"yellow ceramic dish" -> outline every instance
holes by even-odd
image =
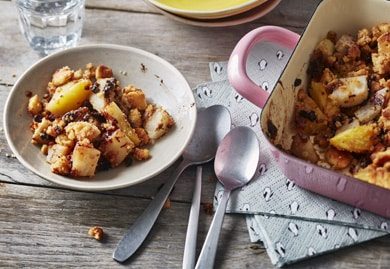
[[[177,15],[166,11],[155,6],[149,2],[145,1],[149,6],[155,8],[155,10],[168,17],[176,21],[186,24],[203,27],[222,27],[233,26],[242,24],[250,22],[264,16],[274,9],[283,0],[269,0],[264,3],[246,12],[241,13],[237,15],[219,19],[217,20],[201,20],[188,18]]]
[[[268,0],[149,0],[149,2],[162,9],[175,14],[187,17],[199,19],[216,19],[235,15],[249,10],[262,4]]]

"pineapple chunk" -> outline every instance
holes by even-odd
[[[70,173],[71,167],[71,163],[67,155],[71,152],[71,148],[69,147],[58,144],[53,144],[55,145],[50,146],[48,150],[48,154],[46,159],[48,163],[50,163],[51,168],[52,172],[58,174],[63,175],[67,175]]]
[[[321,110],[324,111],[326,107],[327,103],[328,95],[326,91],[325,87],[323,83],[319,82],[312,81],[311,84],[311,88],[309,89],[309,93],[310,97],[314,100]]]
[[[102,112],[104,108],[109,102],[104,96],[104,94],[103,92],[99,92],[97,93],[92,93],[89,98],[89,101],[93,107],[93,108],[99,112]]]
[[[100,157],[100,151],[96,149],[91,145],[84,145],[77,143],[73,151],[72,156],[72,161],[71,176],[82,177],[86,176],[87,177],[94,176],[98,161]]]
[[[105,157],[110,163],[112,167],[116,167],[127,157],[130,152],[134,147],[134,144],[124,132],[119,129],[107,137],[105,139],[102,143],[100,147],[102,153]]]
[[[373,125],[363,125],[361,126],[357,126],[346,130],[338,134],[330,139],[330,144],[336,148],[340,150],[357,153],[362,153],[369,152],[374,147],[378,133],[377,128]]]
[[[49,163],[53,163],[55,162],[60,158],[69,154],[70,154],[71,150],[71,148],[63,145],[57,144],[53,144],[55,145],[50,146],[48,150],[47,161]]]
[[[329,95],[330,99],[334,100],[340,107],[350,107],[358,105],[365,101],[367,99],[369,91],[367,81],[367,76],[359,76],[357,77],[343,78],[333,82],[331,82],[337,84],[337,88]]]
[[[106,117],[114,119],[117,123],[119,127],[130,139],[136,146],[140,144],[140,140],[135,132],[136,131],[132,128],[125,115],[118,106],[115,102],[111,102],[111,103],[105,106],[104,110]]]
[[[50,164],[51,170],[54,173],[67,176],[68,175],[70,174],[71,168],[71,161],[66,157],[68,156],[61,156],[55,160]]]
[[[99,112],[102,112],[105,106],[109,104],[111,100],[114,100],[115,96],[115,90],[117,86],[117,82],[115,78],[101,78],[96,81],[93,85],[91,89],[92,89],[92,93],[89,98],[90,103],[92,104],[93,108]]]
[[[174,121],[172,117],[163,108],[150,105],[149,105],[145,111],[144,118],[145,118],[144,127],[150,139],[155,140],[161,137],[168,132],[168,129],[172,127],[174,125]]]
[[[61,116],[67,112],[79,108],[84,101],[88,98],[91,93],[90,89],[91,81],[86,79],[80,79],[82,80],[68,82],[68,83],[64,85],[57,88],[52,98],[48,104],[47,103],[46,109],[56,116]]]

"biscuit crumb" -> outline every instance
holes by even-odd
[[[104,65],[99,65],[96,67],[95,74],[96,79],[107,78],[111,78],[113,76],[113,72],[112,69]]]
[[[95,227],[91,227],[88,232],[89,235],[99,241],[103,239],[103,237],[104,233],[102,228],[97,226],[93,226]]]
[[[204,212],[208,215],[213,215],[213,204],[211,203],[203,203],[203,208]]]
[[[171,208],[171,202],[169,198],[168,197],[164,204],[163,208],[167,209]]]
[[[44,155],[48,155],[48,145],[44,144],[43,146],[42,144],[40,151],[41,149],[41,151]]]
[[[142,63],[141,64],[141,68],[140,68],[143,73],[145,73],[147,70],[146,66]]]

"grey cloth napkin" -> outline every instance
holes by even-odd
[[[261,155],[257,173],[250,184],[234,192],[228,203],[227,212],[248,214],[246,218],[251,242],[262,241],[273,264],[281,266],[343,247],[349,246],[388,234],[390,220],[329,199],[299,188],[282,174],[265,145],[259,124],[260,109],[256,107],[236,93],[227,80],[226,69],[226,63],[222,63],[210,63],[210,71],[213,82],[205,83],[198,86],[194,90],[198,107],[206,107],[216,104],[221,104],[227,107],[231,114],[234,126],[244,125],[249,126],[255,131],[259,138],[261,150]],[[258,84],[269,90],[273,88],[290,54],[283,49],[268,43],[263,43],[255,46],[250,54],[247,68],[249,76]],[[222,193],[222,186],[217,183],[214,202],[216,207]]]

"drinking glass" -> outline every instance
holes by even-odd
[[[47,55],[62,49],[75,46],[79,40],[81,36],[84,14],[84,10],[85,0],[15,0],[19,15],[19,24],[22,32],[31,47],[41,55]]]

